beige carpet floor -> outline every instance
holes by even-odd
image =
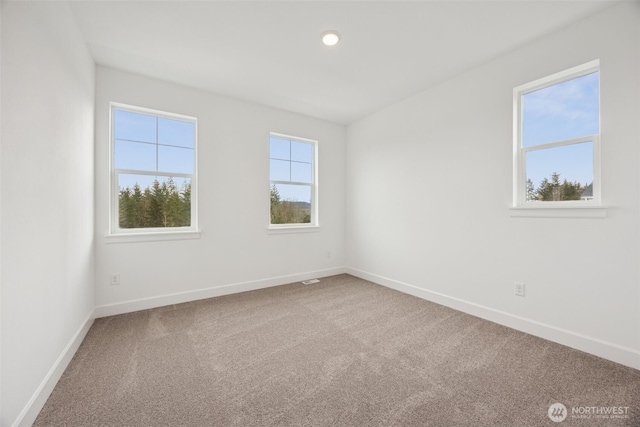
[[[97,319],[35,422],[36,426],[504,426],[640,426],[640,371],[635,370],[347,275],[329,277],[314,285],[293,284],[116,316]],[[572,408],[626,407],[626,418],[572,418]],[[547,409],[556,402],[564,404],[570,413],[563,422],[551,422]]]

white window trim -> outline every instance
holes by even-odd
[[[302,225],[292,224],[287,227],[276,227],[282,225],[287,225],[285,224],[277,224],[274,226],[269,226],[267,232],[269,234],[284,234],[307,233],[320,232],[320,227],[313,225]]]
[[[163,231],[161,232],[129,233],[115,234],[105,236],[106,239],[106,243],[128,243],[147,242],[162,241],[185,240],[198,239],[202,236],[200,231]]]
[[[526,147],[522,147],[522,98],[525,94],[572,79],[595,72],[600,72],[600,60],[595,60],[551,75],[517,87],[513,89],[513,202],[510,211],[511,216],[542,217],[606,217],[606,207],[601,204],[601,190],[602,186],[601,173],[601,154],[600,134],[585,136]],[[564,146],[593,141],[593,200],[564,201],[558,202],[526,202],[526,152]]]
[[[311,222],[307,224],[293,223],[295,224],[271,224],[270,204],[267,210],[268,227],[267,228],[268,234],[286,234],[295,233],[314,232],[319,231],[320,227],[319,218],[318,199],[318,141],[311,139],[275,132],[269,132],[269,138],[274,137],[313,144],[313,182],[311,185],[311,211],[310,209]],[[268,181],[270,190],[272,183],[280,183],[290,185],[304,185],[308,187],[309,183],[300,183],[293,181],[279,181],[270,179],[270,165],[268,168]]]
[[[563,204],[562,206],[558,205],[551,206],[527,207],[512,207],[508,210],[511,217],[544,218],[606,218],[608,213],[608,208],[605,206],[587,206],[583,204],[571,206],[567,206]]]
[[[197,178],[198,164],[197,144],[198,140],[198,125],[196,117],[114,102],[110,102],[109,112],[109,209],[109,232],[107,238],[108,243],[123,242],[134,242],[172,240],[191,239],[199,238],[201,234],[198,228],[198,182]],[[159,117],[194,122],[194,169],[193,174],[176,173],[159,171],[155,172],[126,169],[114,169],[114,162],[114,124],[113,115],[115,109],[129,112],[147,114]],[[123,229],[119,227],[119,205],[117,177],[119,173],[133,173],[143,175],[180,177],[191,176],[191,227],[149,228]]]

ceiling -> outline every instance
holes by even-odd
[[[615,0],[501,1],[268,1],[99,1],[71,1],[70,4],[96,63],[342,124],[349,124],[369,114],[437,84],[556,29],[570,24],[611,5]],[[342,41],[335,47],[324,46],[319,39],[322,32],[333,28],[342,34]]]

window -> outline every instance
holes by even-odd
[[[270,222],[271,228],[278,228],[294,226],[317,226],[317,203],[316,170],[317,141],[271,133],[270,138]]]
[[[111,234],[125,233],[149,233],[173,231],[193,231],[197,230],[196,217],[196,118],[118,104],[111,104],[111,136],[112,193]]]
[[[599,96],[599,61],[592,62],[561,72],[514,89],[514,207],[558,207],[600,205],[599,159],[600,143]]]

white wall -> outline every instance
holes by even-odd
[[[345,169],[345,127],[140,76],[104,67],[97,67],[96,83],[96,252],[97,256],[96,311],[98,316],[221,294],[339,272],[344,265]],[[200,239],[156,242],[113,243],[107,238],[109,219],[109,102],[118,102],[198,117],[199,209]],[[276,235],[267,233],[269,214],[268,181],[269,131],[318,140],[320,232]],[[108,280],[111,273],[120,273],[121,285],[111,286]]]
[[[88,324],[94,305],[94,223],[93,218],[94,200],[93,133],[94,111],[94,64],[80,35],[74,18],[66,2],[2,2],[1,126],[2,130],[1,161],[1,248],[2,270],[1,345],[2,351],[1,384],[2,427],[19,422],[30,423],[52,387]]]
[[[347,263],[353,273],[428,298],[640,368],[639,210],[640,74],[640,3],[627,2],[545,37],[347,127]],[[512,193],[512,88],[522,84],[597,58],[601,59],[602,179],[604,204],[611,206],[605,219],[514,218],[509,215]],[[523,298],[513,295],[514,280],[526,283],[527,296]]]
[[[517,50],[350,126],[347,131],[341,126],[102,67],[95,70],[66,2],[2,2],[1,27],[2,144],[0,150],[2,287],[0,344],[1,352],[0,425],[28,422],[89,324],[94,303],[101,315],[341,272],[346,262],[356,274],[633,365],[640,351],[639,225],[640,107],[640,20],[638,3],[625,3]],[[512,122],[512,87],[596,58],[602,59],[603,199],[610,208],[606,219],[534,219],[510,217]],[[111,100],[199,117],[200,239],[133,243],[108,243],[108,105]],[[268,133],[272,131],[319,140],[320,232],[268,235]],[[527,283],[527,297],[514,297],[512,287],[515,280]],[[122,285],[109,286],[109,273],[120,273]],[[95,104],[95,166],[93,138]]]

